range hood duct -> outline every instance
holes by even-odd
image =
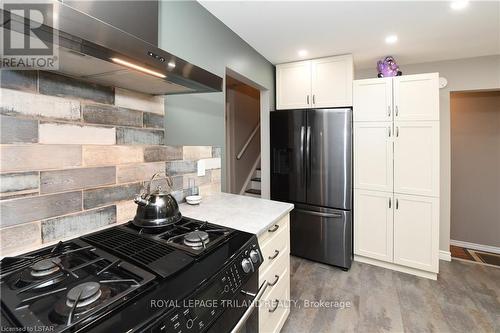
[[[122,88],[153,95],[163,95],[222,91],[222,78],[171,54],[147,42],[113,26],[54,0],[53,5],[53,13],[45,13],[53,16],[53,22],[58,22],[56,32],[54,26],[42,25],[37,32],[37,37],[47,43],[52,43],[54,39],[54,30],[56,36],[54,46],[58,51],[58,73],[94,83]],[[10,33],[24,35],[26,25],[31,23],[24,18],[2,10],[2,28],[10,31]]]

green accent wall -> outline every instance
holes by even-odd
[[[238,73],[269,91],[271,98],[269,111],[274,109],[275,70],[274,66],[225,25],[198,3],[193,1],[161,1],[159,19],[159,47],[224,78],[227,68]],[[224,125],[225,101],[224,91],[220,93],[195,94],[172,96],[167,96],[165,106],[166,144],[171,145],[211,145],[224,147],[225,134]]]

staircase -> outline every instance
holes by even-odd
[[[261,198],[261,171],[260,167],[257,167],[254,171],[251,178],[249,182],[247,182],[246,188],[244,194],[244,195],[249,196]]]

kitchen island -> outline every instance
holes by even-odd
[[[267,284],[267,288],[262,297],[258,311],[259,321],[259,332],[264,333],[279,332],[283,326],[289,314],[290,295],[289,214],[293,208],[292,204],[226,193],[218,193],[203,198],[202,202],[198,205],[180,204],[180,211],[184,216],[197,219],[251,233],[257,235],[262,254],[263,262],[259,269],[259,285]]]

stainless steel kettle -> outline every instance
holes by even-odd
[[[182,216],[179,210],[178,204],[175,198],[170,194],[173,184],[171,177],[166,173],[166,181],[170,191],[164,192],[160,186],[153,192],[151,192],[151,185],[155,177],[159,176],[161,174],[156,172],[151,179],[148,185],[133,201],[138,205],[136,215],[133,220],[133,224],[142,228],[158,228],[167,226],[175,223],[181,220]]]

